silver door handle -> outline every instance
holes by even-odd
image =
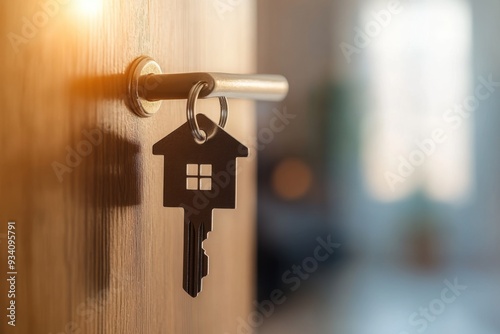
[[[127,73],[128,104],[134,113],[142,117],[152,116],[160,107],[162,100],[181,99],[187,99],[191,88],[198,82],[206,82],[206,86],[200,93],[200,98],[222,97],[271,101],[281,101],[287,96],[289,86],[286,78],[280,75],[274,75],[254,74],[250,75],[217,73],[193,73],[163,74],[159,64],[149,57],[142,56],[136,59],[131,65]]]

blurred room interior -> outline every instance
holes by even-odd
[[[269,299],[276,288],[284,292],[284,300],[257,330],[261,333],[288,333],[390,334],[439,333],[487,334],[500,332],[499,308],[500,294],[498,201],[500,193],[500,154],[495,150],[494,139],[499,137],[500,107],[500,50],[496,37],[499,30],[500,2],[489,0],[413,0],[391,1],[369,0],[346,1],[324,0],[259,0],[258,5],[258,72],[282,73],[289,79],[291,90],[288,98],[282,104],[258,103],[259,183],[258,243],[258,297],[261,302]],[[310,262],[302,278],[290,268],[306,264],[320,241],[329,239],[340,246],[325,261]],[[278,113],[290,115],[282,127],[272,127]]]

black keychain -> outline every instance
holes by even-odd
[[[224,209],[234,209],[236,205],[236,157],[248,157],[248,149],[242,144],[227,133],[223,129],[227,120],[227,100],[223,97],[219,98],[221,109],[221,118],[218,126],[202,113],[195,116],[194,110],[199,93],[207,84],[203,82],[198,82],[192,88],[189,94],[187,105],[187,122],[155,144],[153,148],[153,155],[164,155],[164,193],[163,206],[168,207],[182,207],[184,211],[184,246],[183,287],[192,297],[196,297],[201,290],[201,279],[208,274],[208,258],[202,246],[203,242],[212,228],[212,211],[217,208]]]

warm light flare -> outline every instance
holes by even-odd
[[[103,5],[102,0],[75,0],[76,7],[77,11],[84,15],[95,15],[100,12],[101,12],[102,8]]]

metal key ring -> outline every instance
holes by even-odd
[[[200,81],[195,84],[191,89],[188,96],[186,112],[187,119],[193,135],[197,141],[202,143],[206,142],[207,138],[206,133],[202,132],[200,128],[196,119],[195,114],[196,102],[202,89],[208,86],[207,82]],[[219,99],[221,110],[220,119],[218,125],[223,129],[227,121],[228,115],[228,108],[227,101],[225,97],[219,97]]]

